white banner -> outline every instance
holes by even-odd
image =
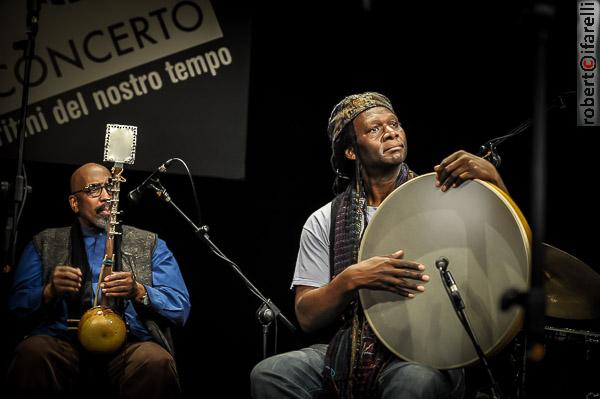
[[[133,168],[152,171],[156,164],[175,156],[189,159],[193,174],[231,178],[244,178],[249,66],[250,18],[248,12],[229,3],[204,0],[82,0],[59,4],[42,4],[31,81],[29,113],[26,122],[26,159],[48,162],[73,164],[99,160],[106,123],[139,126],[139,158]],[[23,50],[14,50],[14,43],[26,38],[26,2],[21,0],[2,0],[0,8],[0,156],[15,156],[24,61]]]
[[[42,5],[41,14],[31,81],[30,102],[33,103],[106,77],[213,40],[223,36],[213,8],[208,0],[179,1],[157,0],[132,1],[114,0],[93,1],[89,0],[61,5]],[[25,38],[25,1],[5,1],[0,2],[0,14],[2,18],[2,41],[0,45],[0,115],[15,110],[20,106],[24,59],[22,51],[13,48],[14,43]]]

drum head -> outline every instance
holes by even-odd
[[[359,260],[364,260],[374,256],[390,254],[400,249],[404,250],[404,258],[424,264],[431,281],[424,284],[425,292],[408,299],[386,291],[363,289],[358,292],[368,321],[376,334],[386,347],[401,358],[441,369],[461,367],[478,361],[478,357],[451,304],[435,265],[435,260],[444,255],[449,261],[449,266],[466,306],[465,310],[483,351],[488,355],[500,349],[512,339],[520,327],[521,311],[517,306],[505,312],[500,309],[500,301],[503,294],[509,287],[524,291],[529,285],[530,251],[525,222],[516,206],[501,190],[490,184],[476,180],[463,183],[460,187],[443,192],[434,186],[434,173],[410,180],[390,194],[376,211],[366,230],[360,247]]]

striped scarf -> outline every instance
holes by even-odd
[[[325,393],[322,398],[338,397],[343,398],[373,398],[378,396],[376,381],[380,371],[395,357],[377,338],[366,319],[357,296],[349,305],[342,316],[341,326],[330,342],[325,359],[325,365],[322,376],[324,381]],[[345,191],[336,197],[332,203],[332,211],[330,239],[330,269],[332,279],[350,265],[357,263],[359,246],[366,224],[366,200],[364,192],[358,192],[356,184],[350,184]],[[406,164],[402,164],[396,183],[397,187],[416,176]]]

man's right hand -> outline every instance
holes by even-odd
[[[298,322],[304,331],[310,333],[314,332],[332,323],[346,308],[349,303],[355,298],[355,294],[358,289],[364,288],[384,290],[412,299],[416,294],[425,291],[423,283],[429,281],[429,276],[423,273],[425,266],[419,263],[402,259],[404,251],[398,251],[390,255],[373,257],[350,266],[345,269],[326,285],[319,287],[296,285],[295,309]]]
[[[386,256],[378,256],[370,258],[348,267],[347,272],[352,274],[353,289],[367,288],[371,289],[384,290],[410,298],[414,297],[416,293],[424,292],[425,288],[421,283],[429,281],[429,276],[423,273],[425,266],[419,263],[402,259],[404,254],[401,250]]]
[[[82,274],[80,269],[70,266],[56,266],[54,270],[51,278],[44,288],[43,293],[44,302],[48,302],[53,299],[57,299],[66,293],[75,293],[79,291],[82,281]]]

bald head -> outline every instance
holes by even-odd
[[[101,189],[100,194],[92,196],[78,191],[91,184],[104,184],[108,182],[111,175],[110,171],[104,166],[94,163],[88,163],[78,168],[72,175],[70,182],[71,193],[76,192],[79,193],[69,196],[69,203],[73,211],[77,216],[82,225],[92,228],[106,229],[108,222],[109,214],[107,201],[110,199],[110,193],[105,189]]]
[[[93,163],[88,163],[83,165],[73,172],[70,181],[70,188],[71,192],[74,192],[80,190],[88,184],[95,182],[105,182],[107,178],[111,175],[109,170],[105,167],[99,164]]]

